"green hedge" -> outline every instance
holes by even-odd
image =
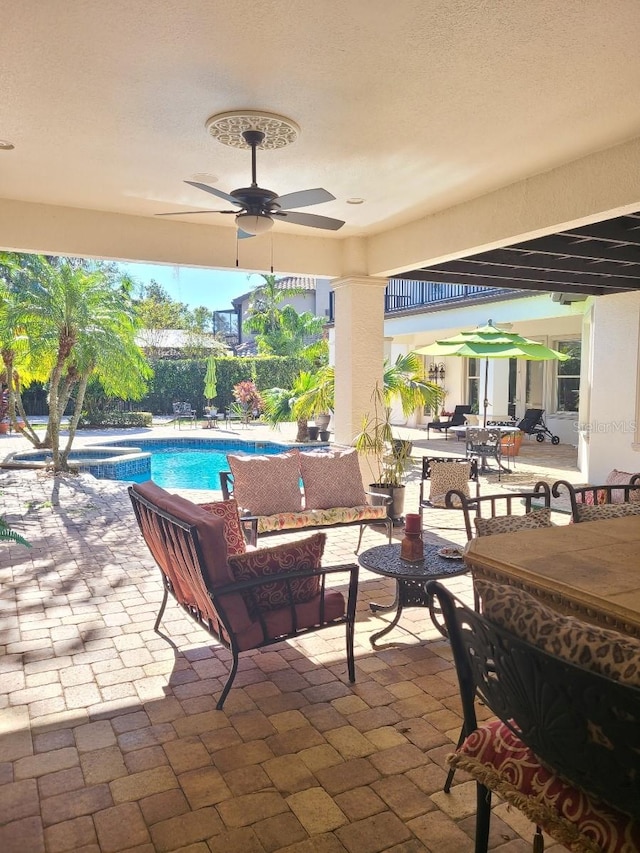
[[[94,414],[91,418],[83,415],[79,423],[80,427],[114,427],[118,428],[129,427],[151,427],[152,423],[152,413],[145,411],[128,412],[112,411],[107,411]]]
[[[217,393],[212,403],[221,410],[226,408],[234,401],[232,387],[242,380],[253,379],[260,391],[272,387],[291,387],[294,379],[301,370],[310,368],[306,359],[295,357],[264,356],[260,357],[223,357],[216,359]],[[181,359],[177,360],[156,360],[151,362],[154,372],[147,395],[140,401],[140,406],[156,414],[172,414],[174,401],[189,402],[196,409],[198,416],[202,416],[203,408],[207,403],[204,397],[204,382],[206,371],[206,361]]]

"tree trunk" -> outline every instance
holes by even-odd
[[[61,460],[65,470],[68,470],[68,458],[76,432],[77,426],[81,415],[86,389],[91,371],[82,376],[79,381],[74,410],[69,425],[67,444],[61,454]]]
[[[296,442],[305,442],[309,440],[308,433],[308,423],[306,418],[301,418],[297,420],[297,429]]]

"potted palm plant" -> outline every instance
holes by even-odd
[[[417,407],[427,405],[437,408],[441,400],[442,392],[438,385],[424,378],[422,358],[415,352],[398,356],[395,362],[385,364],[382,386],[378,383],[372,393],[372,411],[364,416],[361,431],[354,439],[354,445],[364,458],[373,480],[369,487],[371,492],[384,494],[393,498],[389,508],[389,515],[396,520],[402,518],[404,503],[404,476],[411,460],[412,442],[394,437],[392,427],[392,401],[399,399],[405,417],[410,416]]]
[[[362,429],[354,438],[353,444],[364,459],[372,480],[369,484],[369,491],[391,498],[388,508],[388,515],[395,520],[401,519],[403,514],[405,485],[403,481],[405,472],[410,460],[411,442],[395,439],[392,432],[391,415],[391,408],[385,399],[384,392],[377,384],[372,395],[372,410],[363,417]]]

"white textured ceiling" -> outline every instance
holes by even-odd
[[[0,198],[150,216],[164,211],[226,207],[182,181],[202,172],[219,176],[215,186],[227,192],[250,182],[250,153],[221,145],[205,133],[205,120],[216,112],[253,108],[286,115],[302,127],[300,138],[286,149],[258,152],[258,183],[281,194],[323,185],[337,200],[307,211],[345,219],[348,224],[335,237],[376,234],[640,135],[640,2],[631,0],[263,0],[1,0],[0,138],[13,142],[16,150],[0,153]],[[211,215],[211,225],[233,226],[233,218]],[[300,234],[305,229],[279,223],[278,228]],[[350,196],[367,200],[359,206],[345,204]],[[192,217],[201,226],[209,217]]]

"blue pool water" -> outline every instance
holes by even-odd
[[[113,446],[139,446],[143,451],[151,453],[151,479],[163,488],[205,489],[220,490],[219,471],[229,470],[226,453],[274,454],[286,451],[289,446],[267,442],[233,441],[212,441],[201,439],[177,439],[175,440],[146,440],[112,442]],[[122,474],[118,478],[133,482],[142,482],[149,479],[148,475],[133,472]]]

